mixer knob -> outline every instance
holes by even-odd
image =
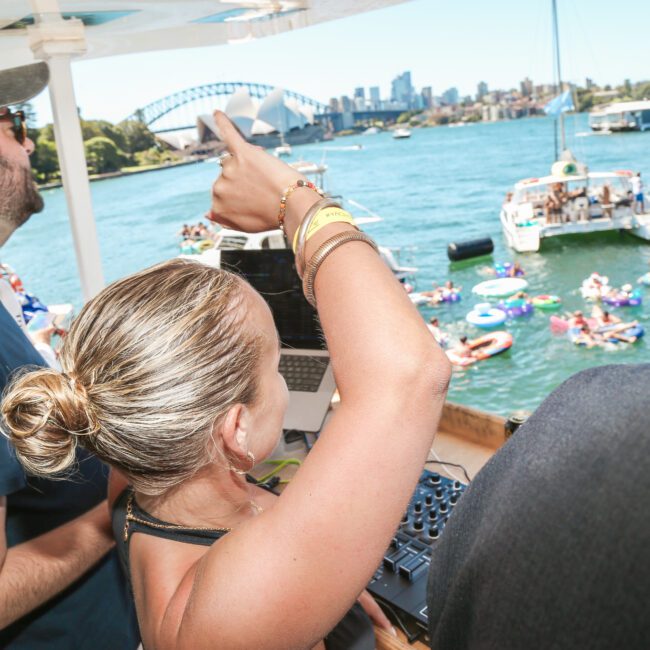
[[[462,486],[461,482],[457,480],[453,482],[453,489],[456,490],[460,490]]]
[[[409,512],[405,512],[402,518],[401,523],[403,524],[407,523],[409,518],[408,513]]]
[[[435,496],[437,499],[441,499],[443,497],[444,493],[443,489],[441,488],[437,488],[435,491]]]
[[[429,494],[427,494],[425,498],[425,503],[427,506],[431,506],[434,502],[434,500],[433,495]]]
[[[459,498],[459,495],[457,494],[452,494],[449,500],[452,505],[455,505],[457,502]]]
[[[421,513],[423,509],[423,506],[421,501],[416,501],[414,505],[414,511],[417,513]]]
[[[441,479],[440,475],[433,473],[428,479],[428,481],[429,485],[433,486],[438,485],[441,483]]]
[[[423,523],[422,519],[416,519],[413,524],[413,526],[414,530],[418,531],[422,531],[424,527],[424,523]]]
[[[445,503],[441,503],[439,507],[440,512],[443,513],[447,513],[449,510],[449,508],[447,504]]]
[[[435,510],[431,510],[430,512],[429,510],[428,516],[429,520],[434,521],[437,519],[438,515],[436,511]]]
[[[437,539],[439,537],[440,533],[438,526],[433,526],[429,528],[428,534],[429,538],[433,539]]]

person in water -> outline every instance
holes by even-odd
[[[573,315],[569,319],[569,327],[577,327],[581,328],[586,327],[589,331],[589,325],[583,314],[583,311],[577,310],[573,312]]]
[[[459,338],[459,342],[454,349],[454,353],[458,356],[464,358],[470,358],[474,356],[473,351],[468,342],[468,336],[463,336]]]
[[[508,276],[513,278],[526,275],[524,270],[519,262],[514,262],[509,268],[507,274]]]
[[[287,386],[279,371],[280,345],[272,314],[262,297],[240,277],[228,271],[177,258],[116,281],[84,306],[64,342],[61,357],[62,373],[47,368],[20,375],[5,394],[1,410],[18,458],[33,474],[50,476],[71,470],[76,447],[86,447],[116,471],[111,498],[114,502],[113,527],[129,576],[145,648],[253,648],[257,650],[295,648],[375,648],[375,638],[336,640],[336,633],[368,619],[354,604],[376,570],[404,512],[431,448],[450,378],[450,364],[398,282],[367,241],[349,223],[337,222],[322,227],[305,243],[304,258],[314,282],[314,300],[331,357],[341,401],[303,465],[279,497],[247,481],[246,472],[270,455],[281,435],[288,398]],[[223,225],[251,233],[277,228],[280,199],[289,185],[296,188],[287,201],[283,225],[290,242],[309,209],[316,209],[321,196],[303,184],[306,178],[279,160],[246,142],[221,111],[214,116],[230,153],[212,190],[212,216]],[[368,609],[382,626],[391,627],[372,602]]]

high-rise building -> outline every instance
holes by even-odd
[[[592,79],[587,77],[585,80],[585,86],[586,90],[590,90],[594,88],[595,85]]]
[[[533,81],[527,77],[522,81],[520,83],[520,87],[521,93],[523,97],[532,97],[534,90]]]
[[[373,110],[379,110],[381,105],[380,90],[379,86],[369,87],[369,91],[371,106]]]
[[[487,95],[489,91],[488,89],[488,85],[486,82],[482,81],[478,83],[477,88],[477,93],[476,97],[477,101],[481,101],[485,95]]]
[[[424,106],[427,110],[433,108],[433,99],[432,86],[424,87],[423,86],[421,94],[424,104]]]
[[[340,98],[341,111],[344,112],[351,112],[354,110],[352,101],[348,96],[344,95]]]
[[[338,99],[334,97],[329,100],[329,107],[331,112],[336,112],[336,113],[340,112],[340,103]]]
[[[365,100],[365,88],[363,87],[356,87],[354,91],[354,98],[356,99],[361,98],[359,99]]]
[[[459,101],[459,92],[457,88],[453,87],[446,90],[442,95],[443,102],[449,105],[457,105]]]
[[[410,108],[413,100],[414,90],[411,81],[411,74],[409,70],[399,75],[392,81],[391,88],[391,100],[400,104],[403,104],[405,108]]]

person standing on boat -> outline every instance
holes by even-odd
[[[213,189],[212,218],[230,228],[259,233],[282,225],[290,242],[297,232],[297,262],[304,270],[305,295],[317,309],[333,366],[341,401],[305,462],[279,497],[247,481],[246,473],[269,456],[279,440],[288,400],[287,385],[279,372],[280,344],[271,311],[262,297],[239,276],[198,262],[174,259],[112,283],[82,309],[65,340],[60,360],[65,374],[46,369],[21,376],[6,394],[1,408],[22,462],[45,476],[67,469],[71,450],[80,445],[95,453],[127,476],[131,485],[116,501],[113,523],[124,563],[128,569],[145,648],[285,650],[289,648],[374,649],[374,637],[339,643],[330,634],[366,618],[355,603],[376,570],[410,500],[433,442],[450,378],[451,366],[402,288],[377,253],[372,240],[352,226],[341,211],[325,211],[330,204],[306,178],[280,160],[247,143],[223,113],[214,116],[229,152]],[[379,612],[374,620],[391,626]],[[316,230],[308,229],[322,215]]]
[[[644,211],[644,202],[643,183],[641,177],[641,172],[637,172],[630,180],[634,203],[634,212],[641,215]]]
[[[547,224],[556,223],[562,223],[562,210],[564,205],[568,199],[562,183],[556,182],[551,187],[551,189],[544,203],[544,209]]]
[[[29,476],[17,461],[14,449],[5,437],[0,437],[0,647],[4,649],[37,650],[54,649],[133,650],[138,644],[137,629],[115,553],[106,499],[107,469],[86,453],[70,456],[78,462],[79,471],[71,481],[52,481]],[[32,179],[29,158],[35,146],[27,136],[23,114],[8,107],[24,102],[44,89],[48,80],[47,64],[40,63],[0,72],[0,247],[33,214],[43,210],[43,201]],[[4,390],[11,377],[24,368],[44,366],[44,362],[12,315],[0,304],[0,391]]]

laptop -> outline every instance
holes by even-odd
[[[329,357],[316,312],[304,297],[301,282],[296,272],[293,253],[288,249],[271,249],[267,250],[221,250],[221,267],[239,273],[258,291],[267,302],[272,312],[281,342],[280,372],[285,378],[290,394],[289,404],[283,424],[283,429],[311,433],[318,432],[321,428],[336,387]]]

